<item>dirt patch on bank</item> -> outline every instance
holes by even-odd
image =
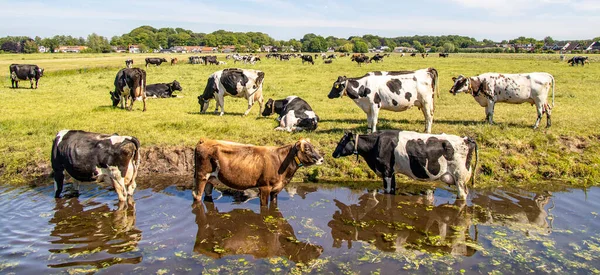
[[[567,136],[563,135],[561,136],[560,137],[561,145],[566,149],[572,152],[579,153],[583,153],[584,150],[589,146],[589,142],[586,138],[574,136]]]

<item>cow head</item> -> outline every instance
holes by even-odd
[[[175,80],[171,83],[171,90],[174,91],[182,91],[182,87],[181,87],[179,82]]]
[[[470,79],[462,75],[457,76],[459,77],[453,77],[452,79],[454,83],[452,87],[449,92],[455,95],[462,92],[469,93]]]
[[[332,155],[335,159],[336,158],[352,155],[354,153],[355,141],[356,135],[355,135],[350,132],[346,132],[343,137],[339,141],[337,146]]]
[[[324,163],[324,159],[318,152],[311,143],[309,139],[300,139],[294,146],[296,150],[296,156],[300,162],[305,166],[315,165],[320,165]]]
[[[262,116],[266,116],[265,117],[269,116],[274,113],[274,106],[275,102],[273,99],[269,98],[265,105],[264,109],[262,113]]]
[[[163,62],[167,62],[166,58],[161,58],[160,60]]]
[[[108,93],[111,95],[111,99],[113,104],[113,107],[116,107],[119,103],[121,99],[120,93],[111,91]]]
[[[337,80],[335,81],[329,94],[328,93],[328,98],[332,99],[334,98],[338,98],[344,95],[347,83],[347,78],[344,76],[339,76]]]
[[[39,77],[42,77],[44,72],[44,69],[43,68],[39,68],[38,70],[39,74]]]

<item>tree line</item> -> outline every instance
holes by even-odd
[[[523,37],[497,42],[486,39],[479,41],[471,37],[455,35],[429,36],[405,36],[390,38],[368,34],[361,36],[352,36],[348,38],[340,38],[332,36],[325,37],[311,33],[304,35],[301,39],[277,40],[262,32],[235,32],[220,30],[210,33],[198,33],[181,28],[156,28],[149,26],[140,26],[121,36],[114,36],[109,39],[95,33],[89,34],[87,38],[58,35],[52,37],[42,38],[38,36],[34,38],[23,36],[9,36],[0,38],[0,51],[15,53],[33,53],[38,52],[38,46],[44,46],[50,53],[60,46],[88,46],[83,52],[98,53],[107,53],[112,51],[112,46],[121,47],[125,49],[132,44],[139,45],[140,49],[144,52],[156,49],[168,49],[175,46],[207,46],[211,47],[234,46],[238,52],[254,52],[259,50],[261,46],[266,45],[272,46],[282,50],[292,50],[306,52],[324,52],[332,48],[340,52],[353,52],[366,53],[369,49],[383,47],[384,51],[391,51],[396,47],[410,47],[419,52],[425,52],[426,48],[433,52],[456,52],[469,50],[478,51],[474,46],[489,46],[497,44],[530,44],[540,51],[544,45],[564,42],[568,41],[555,41],[549,36],[541,40]],[[600,37],[588,40],[573,41],[587,46],[593,41],[599,41]]]

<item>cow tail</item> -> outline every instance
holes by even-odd
[[[133,160],[134,158],[137,167],[139,167],[141,159],[140,152],[140,150],[139,152],[141,146],[140,141],[135,137],[131,137],[131,142],[134,143],[134,144],[136,148],[135,150]]]
[[[552,108],[554,108],[554,96],[555,84],[555,80],[553,76],[551,75],[550,74],[552,81]]]
[[[477,168],[479,156],[478,150],[478,146],[476,142],[476,141],[473,140],[472,143],[474,145],[475,151],[475,163],[473,167],[472,168],[472,174],[471,183],[473,187],[475,184],[475,180]]]
[[[433,88],[433,93],[437,94],[437,98],[439,99],[440,93],[439,95],[438,75],[438,71],[434,68],[429,68],[429,72],[431,75],[433,83],[432,83],[433,85],[432,90]]]

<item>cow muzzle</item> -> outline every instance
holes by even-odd
[[[324,162],[324,158],[322,157],[318,159],[315,163],[317,165],[322,165]]]

